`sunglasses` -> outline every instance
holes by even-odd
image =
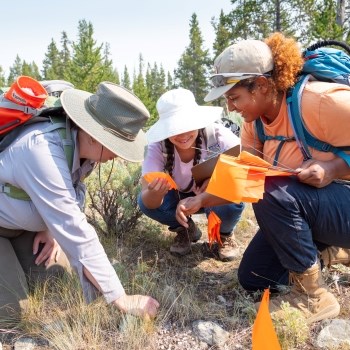
[[[210,77],[212,83],[215,88],[219,87],[234,83],[237,83],[242,80],[258,76],[271,76],[271,74],[267,73],[263,74],[257,73],[224,73],[222,74],[217,74]]]

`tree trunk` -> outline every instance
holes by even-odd
[[[337,0],[337,11],[336,22],[339,26],[343,27],[344,26],[345,18],[345,14],[346,0]]]

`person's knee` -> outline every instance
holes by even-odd
[[[254,276],[250,270],[249,272],[247,268],[245,268],[244,264],[240,264],[237,274],[238,280],[243,289],[244,289],[248,291],[255,291],[259,289],[254,282]]]
[[[37,283],[41,283],[52,277],[55,278],[60,278],[67,274],[72,274],[72,269],[68,259],[68,258],[61,248],[54,260],[53,258],[46,266],[44,262],[38,266],[35,265],[31,266],[27,272],[27,276],[30,287],[32,287]]]

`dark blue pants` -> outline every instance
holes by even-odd
[[[318,251],[332,245],[346,248],[350,248],[350,185],[334,183],[320,189],[300,183],[295,177],[267,177],[265,183],[265,191],[263,199],[252,206],[260,229],[247,247],[242,259],[238,272],[238,277],[243,288],[253,291],[269,287],[273,288],[278,284],[288,284],[288,271],[302,273],[314,264],[317,259]]]
[[[170,190],[166,195],[161,206],[155,209],[150,209],[146,208],[142,201],[141,194],[138,197],[138,204],[142,212],[149,217],[170,228],[175,228],[180,226],[176,218],[176,208],[179,200],[196,195],[192,192],[186,193]],[[231,203],[226,205],[204,208],[199,212],[205,212],[207,217],[212,209],[221,220],[220,232],[223,234],[230,234],[239,220],[244,208],[244,203],[237,204]]]

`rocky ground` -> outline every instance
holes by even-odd
[[[146,349],[159,350],[220,350],[251,349],[251,342],[252,326],[244,318],[233,327],[228,327],[228,325],[207,314],[206,310],[202,310],[203,319],[194,319],[183,324],[174,319],[170,319],[158,325],[156,329],[149,335],[149,343],[153,345]],[[239,259],[233,262],[225,263],[218,262],[215,258],[215,250],[208,249],[205,234],[203,239],[194,245],[192,255],[182,260],[175,258],[169,254],[166,249],[158,249],[158,261],[160,268],[166,266],[179,271],[179,279],[183,278],[184,270],[195,266],[206,272],[198,285],[199,297],[215,298],[218,306],[225,309],[228,317],[237,317],[237,306],[235,302],[239,292],[235,287],[222,289],[222,294],[216,292],[212,293],[212,289],[230,284],[236,278],[234,275],[239,263]],[[348,272],[346,268],[339,267],[330,273],[326,272],[326,277],[332,290],[337,296],[341,305],[341,313],[336,321],[330,323],[326,322],[317,324],[312,326],[308,340],[305,344],[292,348],[300,350],[323,349],[350,349],[350,324],[348,320],[350,311],[350,289],[348,279]],[[56,350],[43,340],[31,338],[19,333],[0,330],[1,350]],[[238,233],[237,238],[243,252],[247,242],[255,231],[257,227],[254,221],[248,217]],[[147,254],[154,254],[155,247],[143,247],[139,241],[132,244],[138,248],[131,251],[124,252],[130,262],[136,261],[142,248],[143,259],[147,260]],[[204,216],[196,216],[195,220],[204,232],[206,228],[206,221]],[[123,349],[122,345],[113,348],[105,350]],[[62,350],[90,350],[83,348],[77,349],[59,349]],[[142,350],[136,347],[132,350]]]

